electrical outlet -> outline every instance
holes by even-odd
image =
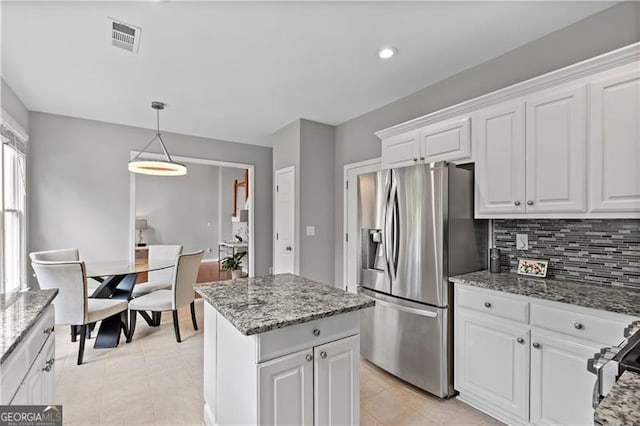
[[[306,236],[315,236],[315,226],[306,226]]]
[[[517,250],[527,250],[529,249],[528,238],[528,234],[516,234],[516,246]]]
[[[212,253],[212,248],[208,247],[207,249],[207,253]]]
[[[270,266],[268,269],[268,273],[271,274],[273,273],[273,268]]]

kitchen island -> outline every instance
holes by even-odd
[[[374,306],[373,300],[291,274],[280,274],[270,276],[232,280],[201,285],[194,287],[204,300],[205,329],[204,334],[204,418],[206,424],[359,424],[359,352],[360,310]]]

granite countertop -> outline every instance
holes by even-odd
[[[594,415],[594,423],[604,425],[633,425],[640,424],[640,374],[629,371],[625,371],[598,406],[595,410]]]
[[[58,293],[58,289],[52,289],[48,290],[40,290],[12,293],[0,294],[0,364],[4,362],[34,325],[40,317],[44,310],[52,301]]]
[[[640,316],[640,290],[632,289],[616,286],[557,280],[548,278],[527,277],[513,273],[492,273],[485,270],[451,277],[450,281],[457,283],[520,295],[559,302],[634,316]]]
[[[197,292],[244,335],[258,334],[275,329],[371,307],[375,304],[371,299],[351,293],[292,274],[280,274],[267,276],[208,283],[194,287]]]

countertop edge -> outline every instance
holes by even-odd
[[[635,407],[629,407],[629,400],[637,402],[640,395],[640,374],[629,371],[625,371],[613,387],[609,393],[600,403],[594,411],[594,422],[601,425],[620,424],[637,424],[640,418],[640,414],[638,410],[638,402]],[[633,414],[633,418],[629,418],[629,414]]]
[[[3,364],[7,359],[15,350],[19,343],[23,341],[23,340],[42,316],[46,308],[51,304],[53,300],[57,295],[59,291],[58,289],[51,289],[54,290],[48,300],[44,304],[42,308],[34,318],[24,327],[22,331],[14,340],[11,344],[2,354],[0,358],[0,364]]]

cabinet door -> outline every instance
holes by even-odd
[[[526,106],[526,213],[545,212],[543,213],[586,212],[586,153],[587,145],[586,138],[587,116],[586,86],[582,84],[576,87],[561,87],[527,98]]]
[[[258,365],[259,395],[259,413],[260,425],[311,425],[313,421],[313,351],[309,349],[263,363]]]
[[[24,379],[18,391],[11,402],[12,405],[50,405],[55,403],[54,354],[54,337],[50,336],[47,340]]]
[[[315,408],[314,425],[359,425],[359,358],[360,354],[359,345],[359,334],[319,346],[314,348]]]
[[[493,318],[489,315],[474,313],[459,307],[455,314],[455,388],[463,395],[470,395],[476,399],[484,401],[487,405],[507,413],[514,418],[520,419],[525,423],[529,420],[529,331],[523,327],[514,326],[498,318]]]
[[[421,130],[419,134],[420,160],[425,162],[452,161],[467,159],[471,157],[470,131],[469,120],[467,117],[448,120],[444,122],[429,126]]]
[[[381,155],[382,161],[382,168],[397,168],[416,164],[420,156],[417,133],[409,133],[385,139],[382,142],[382,151]]]
[[[552,333],[546,334],[534,330],[532,333],[531,366],[531,422],[535,424],[593,424],[593,412],[591,401],[596,376],[586,370],[587,360],[599,351],[600,347],[573,342],[564,335]]]
[[[640,71],[636,63],[610,72],[590,84],[590,211],[599,212],[640,212]]]
[[[525,156],[524,133],[524,103],[519,101],[511,104],[502,104],[480,111],[472,118],[473,128],[472,135],[476,160],[475,172],[476,180],[476,215],[490,217],[498,213],[525,213]]]

